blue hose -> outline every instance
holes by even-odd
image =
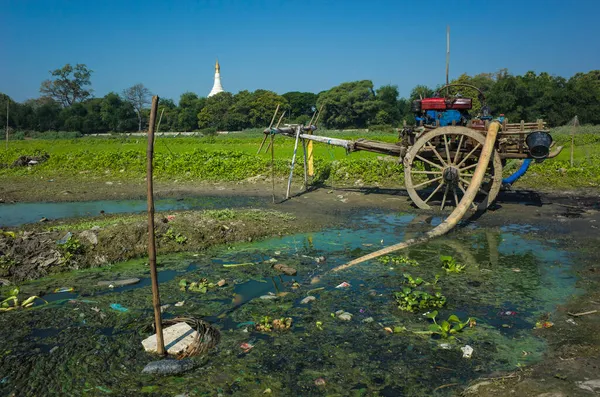
[[[502,182],[504,184],[512,184],[515,182],[526,173],[532,161],[532,159],[525,159],[519,169],[509,177],[503,179]]]

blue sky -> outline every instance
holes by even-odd
[[[369,79],[376,85],[396,84],[405,97],[416,84],[434,86],[444,81],[446,24],[451,26],[451,78],[463,73],[474,74],[508,68],[511,73],[520,74],[530,70],[569,77],[575,73],[600,68],[600,1],[484,1],[352,1],[249,1],[79,0],[63,1],[2,0],[0,9],[0,91],[18,101],[38,97],[40,82],[49,77],[49,71],[69,64],[83,63],[93,70],[92,85],[97,97],[112,91],[119,92],[139,81],[162,97],[177,100],[182,92],[191,91],[205,97],[212,88],[215,57],[219,58],[224,89],[234,93],[242,90],[269,89],[281,94],[290,91],[322,91],[346,81]]]

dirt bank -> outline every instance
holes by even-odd
[[[145,215],[127,215],[125,216],[110,216],[74,221],[59,221],[32,225],[0,233],[0,277],[13,283],[34,279],[54,273],[70,270],[101,266],[147,255],[147,227]],[[157,252],[161,254],[184,251],[199,251],[215,245],[249,241],[268,236],[287,234],[318,227],[315,223],[298,220],[292,215],[274,210],[227,210],[191,211],[164,213],[156,217]]]

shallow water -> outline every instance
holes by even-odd
[[[37,222],[44,217],[51,220],[79,217],[99,216],[103,210],[105,214],[130,213],[139,213],[147,210],[147,200],[101,200],[99,201],[73,202],[56,202],[0,204],[0,226],[19,226],[24,224]],[[234,196],[203,196],[177,199],[172,198],[155,200],[155,211],[161,211],[230,208],[252,206],[260,203],[265,200],[256,197]]]
[[[38,394],[59,387],[67,394],[137,394],[143,391],[172,396],[185,391],[193,395],[260,395],[269,387],[275,395],[432,395],[439,385],[457,384],[435,391],[435,395],[448,395],[470,380],[497,370],[509,370],[538,361],[546,346],[534,324],[579,291],[575,286],[577,279],[573,266],[573,254],[563,248],[559,241],[540,238],[536,229],[517,224],[496,230],[481,229],[476,226],[401,253],[419,262],[419,266],[384,264],[375,260],[335,274],[326,270],[373,250],[414,235],[437,220],[415,215],[371,212],[347,222],[347,227],[296,235],[218,249],[209,253],[159,256],[162,304],[170,304],[163,315],[167,318],[180,315],[202,317],[221,330],[222,342],[209,356],[197,359],[199,368],[182,375],[163,378],[140,374],[142,367],[155,358],[143,352],[140,341],[152,333],[143,327],[152,323],[151,298],[148,269],[140,260],[105,269],[85,271],[37,281],[21,287],[27,293],[51,292],[58,287],[75,286],[75,295],[47,293],[51,304],[0,315],[0,324],[6,341],[1,348],[0,391],[20,390]],[[438,322],[455,313],[460,319],[476,318],[477,325],[457,333],[455,339],[442,339],[417,333],[426,330],[432,322],[421,314],[399,311],[392,294],[404,287],[404,272],[431,282],[439,273],[439,285],[448,302],[439,312]],[[293,328],[286,332],[257,333],[252,325],[264,318],[293,317]],[[210,289],[206,294],[181,291],[179,281],[184,278],[189,281],[227,279],[227,287]],[[138,276],[141,283],[112,290],[94,286],[99,280]],[[448,274],[441,268],[440,255],[450,255],[467,267],[460,274]],[[298,269],[297,277],[281,276],[271,268],[273,258]],[[333,315],[338,309],[352,313],[352,321],[342,321]],[[472,359],[463,358],[460,348],[468,344],[475,350]],[[121,313],[110,308],[110,303],[118,303],[129,310]],[[317,299],[305,305],[299,302],[309,293]],[[243,342],[254,346],[247,354],[239,347]],[[397,333],[386,332],[385,327],[406,329]],[[325,379],[325,386],[314,386],[317,378]],[[334,288],[345,281],[352,285],[347,288]],[[315,276],[322,277],[317,285],[309,282]],[[223,264],[253,264],[226,268]],[[272,293],[277,299],[260,299]],[[324,255],[325,262],[315,260]]]

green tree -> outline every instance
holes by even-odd
[[[434,93],[434,90],[433,90],[426,86],[422,85],[416,85],[411,92],[410,97],[410,101],[431,97]]]
[[[111,92],[102,99],[100,107],[100,117],[107,127],[109,131],[122,132],[136,130],[136,116],[135,111],[132,105],[124,100],[117,93]]]
[[[198,125],[201,128],[215,128],[218,130],[226,130],[226,117],[230,108],[234,103],[232,94],[227,92],[221,92],[206,99],[206,104],[197,115]]]
[[[347,127],[365,128],[370,120],[373,119],[379,109],[373,90],[373,83],[369,80],[350,82],[344,83],[320,94],[317,103],[318,108],[323,104],[323,110],[321,119],[327,128],[349,128]]]
[[[310,117],[314,112],[316,107],[318,95],[313,93],[307,92],[301,92],[295,91],[293,92],[288,92],[282,95],[287,101],[290,107],[289,109],[291,120],[297,121],[299,117],[308,116],[310,121]],[[307,117],[303,117],[302,120],[303,120]]]
[[[206,98],[199,98],[195,93],[187,92],[180,96],[178,112],[178,128],[184,131],[192,131],[198,129],[198,115],[206,104]]]
[[[157,117],[160,119],[161,115],[162,115],[161,123],[158,127],[160,131],[176,131],[178,122],[178,111],[177,107],[172,99],[166,99],[161,98],[159,102]]]
[[[263,128],[267,127],[278,105],[280,105],[280,112],[285,112],[289,110],[289,106],[287,100],[283,97],[271,91],[265,90],[257,90],[252,94],[252,98],[248,115],[249,121],[251,126],[257,128],[263,127]]]
[[[378,102],[378,110],[372,123],[380,125],[382,124],[397,125],[401,120],[402,113],[401,113],[398,101],[399,93],[397,86],[393,85],[384,85],[377,89],[376,94],[376,98]]]
[[[93,71],[88,69],[85,64],[78,64],[74,67],[67,63],[64,67],[50,72],[54,79],[45,80],[41,84],[40,91],[44,97],[53,99],[61,104],[65,107],[73,105],[74,103],[81,102],[91,96],[92,90],[86,87],[91,86],[90,78]]]

